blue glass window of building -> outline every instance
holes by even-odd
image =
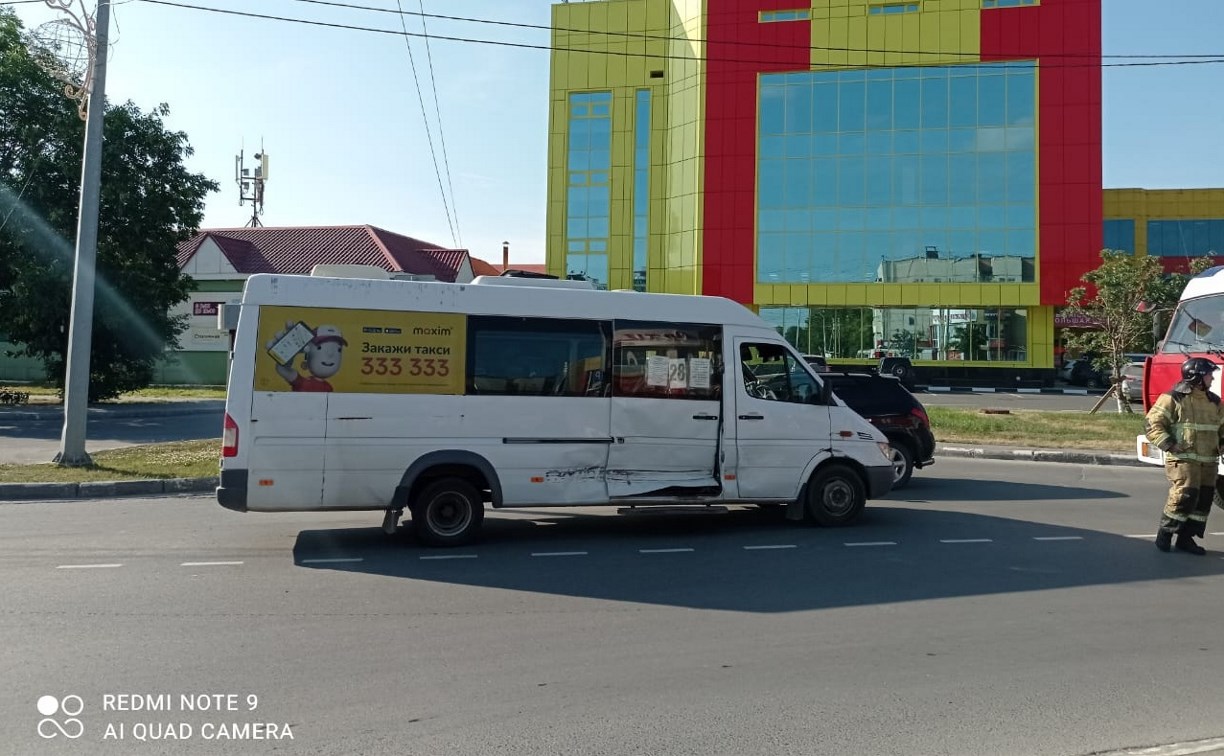
[[[982,8],[986,9],[1028,6],[1037,5],[1036,0],[982,0]]]
[[[1036,81],[1033,62],[1019,62],[762,75],[759,108],[757,255],[758,281],[765,283],[870,282],[1033,282],[1036,250]]]
[[[1147,246],[1149,255],[1164,256],[1198,256],[1224,254],[1224,219],[1202,219],[1200,220],[1152,220],[1147,223]]]
[[[869,6],[868,11],[869,15],[880,15],[919,12],[919,4],[915,3],[890,3],[892,4],[874,5]]]
[[[1103,236],[1104,248],[1119,251],[1134,252],[1135,223],[1133,219],[1110,219],[1104,221]]]
[[[811,13],[810,9],[797,9],[794,10],[761,11],[759,14],[759,22],[765,23],[806,20],[810,19]]]
[[[634,137],[633,240],[632,267],[632,288],[636,291],[647,291],[647,279],[649,227],[649,199],[651,95],[650,90],[637,90],[636,95]]]
[[[760,316],[776,328],[779,334],[803,353],[845,360],[877,360],[888,355],[926,361],[1028,362],[1028,312],[1020,308],[879,307],[872,308],[832,307],[765,307],[760,308]]]
[[[609,281],[608,252],[610,233],[610,190],[612,125],[611,116],[612,96],[610,92],[572,93],[569,98],[567,163],[566,236],[567,249],[566,262],[567,274],[572,277],[580,276],[594,283],[597,288],[606,289]]]

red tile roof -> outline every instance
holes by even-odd
[[[203,230],[191,239],[179,245],[177,258],[180,268],[187,264],[207,238],[211,238],[239,274],[269,273],[306,274],[317,264],[357,264],[376,265],[388,271],[435,275],[438,280],[453,282],[469,253],[465,250],[449,250],[437,245],[367,225],[320,227],[269,227]]]
[[[479,258],[471,257],[470,260],[473,270],[475,276],[498,276],[503,272],[501,268]]]

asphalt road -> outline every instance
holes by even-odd
[[[1224,735],[1224,644],[1220,631],[1224,591],[1224,516],[1217,511],[1207,557],[1159,553],[1150,542],[1164,490],[1160,470],[950,459],[919,475],[903,494],[873,504],[856,527],[820,530],[753,509],[693,515],[618,515],[611,509],[543,510],[490,514],[482,543],[459,550],[422,550],[406,534],[385,537],[372,513],[237,514],[203,498],[0,504],[0,753],[606,754],[983,754],[1066,755]],[[220,724],[255,722],[290,726],[293,742],[216,740]],[[167,711],[107,711],[105,695],[170,696]],[[234,694],[225,711],[183,711],[183,694]],[[43,718],[75,734],[70,718],[80,721],[80,739],[38,737]],[[41,717],[36,704],[43,695],[81,697],[64,700],[68,711]],[[169,721],[186,740],[138,742],[136,730],[150,738]]]
[[[1100,396],[1065,394],[973,393],[921,392],[915,395],[924,405],[969,408],[999,408],[1046,411],[1088,411],[1100,400]],[[1116,412],[1117,404],[1111,396],[1098,412]],[[1136,403],[1131,405],[1136,412],[1142,412],[1142,404]]]

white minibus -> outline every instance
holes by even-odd
[[[246,282],[238,317],[226,405],[219,503],[237,511],[384,510],[384,528],[393,533],[406,510],[418,539],[435,547],[465,544],[478,536],[487,507],[787,504],[787,517],[830,525],[850,523],[870,498],[887,494],[893,479],[888,441],[879,431],[841,403],[778,332],[746,307],[724,298],[594,290],[588,282],[482,276],[469,284],[257,274]]]

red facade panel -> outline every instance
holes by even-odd
[[[702,293],[728,297],[746,304],[753,302],[754,284],[757,75],[763,73],[809,69],[810,65],[810,22],[800,21],[760,24],[759,11],[795,9],[795,0],[708,0],[705,136],[706,143],[702,282]],[[712,145],[722,145],[722,150],[710,149]],[[710,182],[717,175],[717,186]]]
[[[982,60],[999,60],[1037,57],[1039,64],[1038,149],[1040,237],[1039,261],[1040,303],[1048,305],[1065,304],[1067,291],[1079,284],[1080,275],[1098,265],[1102,236],[1101,141],[1101,19],[1099,0],[1044,0],[1040,6],[982,11]],[[1014,28],[1018,33],[1014,37],[1007,31]]]

